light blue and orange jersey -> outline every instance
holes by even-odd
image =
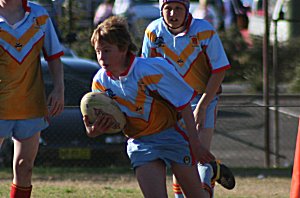
[[[49,16],[44,8],[36,4],[23,0],[23,6],[26,13],[23,19],[14,25],[10,25],[4,18],[0,16],[0,119],[10,120],[19,119],[26,119],[45,116],[47,113],[47,108],[45,98],[45,94],[40,59],[40,53],[42,51],[46,60],[49,61],[60,57],[63,53],[62,48],[56,35],[53,25]]]
[[[135,138],[160,132],[175,125],[179,118],[177,112],[186,107],[196,94],[196,93],[180,76],[176,71],[173,66],[168,63],[164,58],[142,58],[131,55],[131,65],[127,71],[117,79],[113,78],[110,73],[105,71],[104,69],[100,69],[93,79],[92,91],[97,92],[105,92],[116,101],[119,106],[126,116],[127,123],[124,132],[126,136]]]
[[[169,31],[162,18],[160,18],[150,23],[145,32],[142,49],[142,57],[163,57],[173,64],[178,72],[185,80],[192,87],[200,94],[205,92],[206,87],[208,80],[212,73],[216,73],[230,68],[230,65],[220,39],[215,30],[210,23],[202,19],[194,19],[190,14],[186,31],[175,36]]]

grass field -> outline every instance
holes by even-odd
[[[33,185],[32,198],[87,198],[138,198],[143,197],[141,193],[132,171],[129,167],[110,167],[108,168],[35,168],[33,176]],[[290,169],[233,169],[233,171],[236,176],[236,188],[230,191],[223,188],[219,185],[216,185],[215,190],[215,198],[288,198],[291,178]],[[0,170],[0,198],[9,198],[9,191],[11,180],[11,170],[2,168]],[[172,188],[171,175],[169,174],[167,178],[169,197],[173,197]]]

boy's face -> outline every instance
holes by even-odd
[[[95,45],[95,51],[97,56],[97,60],[101,67],[106,70],[112,72],[112,73],[122,71],[124,63],[124,57],[126,57],[126,51],[121,51],[118,47],[117,45],[113,45],[105,41],[100,41],[102,42],[96,42]]]
[[[174,29],[178,28],[182,26],[185,20],[187,11],[184,5],[178,2],[171,2],[166,4],[165,4],[162,10],[162,14],[165,22],[168,26]]]

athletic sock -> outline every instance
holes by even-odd
[[[213,198],[213,194],[214,188],[213,190],[214,185],[211,181],[212,178],[214,173],[213,174],[213,169],[210,164],[206,163],[207,164],[200,164],[199,162],[198,166],[198,170],[199,174],[202,184],[203,188],[209,193],[211,198]]]
[[[173,190],[175,197],[176,198],[184,198],[183,192],[182,191],[180,185],[178,184],[173,183]]]
[[[32,186],[28,187],[21,187],[16,185],[12,183],[11,185],[10,198],[30,198],[32,189]]]

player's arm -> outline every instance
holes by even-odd
[[[204,125],[205,118],[206,112],[206,110],[208,106],[215,96],[222,83],[225,76],[225,70],[223,70],[216,73],[213,73],[209,79],[207,84],[206,89],[198,103],[195,110],[194,111],[195,120],[197,125],[198,125],[197,128],[205,126]]]
[[[224,49],[221,41],[217,33],[215,32],[216,33],[212,35],[210,39],[206,39],[202,45],[207,46],[205,54],[207,56],[212,68],[213,73],[211,75],[206,85],[206,89],[204,93],[197,106],[197,109],[201,108],[202,110],[206,110],[207,107],[215,96],[217,92],[220,87],[223,80],[225,76],[225,71],[230,68],[230,64],[228,60]]]
[[[149,31],[147,27],[144,34],[144,35],[141,51],[141,56],[147,58],[147,57],[151,57],[151,42],[149,36]]]
[[[109,114],[99,114],[95,122],[92,124],[90,124],[88,116],[84,116],[83,119],[84,124],[86,129],[86,134],[87,132],[88,137],[96,137],[103,134],[110,128],[115,125],[115,120],[113,116]]]
[[[50,73],[52,77],[53,83],[53,89],[49,95],[47,101],[48,106],[50,107],[49,112],[49,116],[54,116],[58,115],[63,111],[64,107],[64,80],[63,67],[60,58],[59,58],[49,61],[48,60],[48,65]]]
[[[191,107],[191,105],[186,105],[181,112],[182,117],[186,125],[187,133],[188,131],[189,141],[191,145],[192,149],[192,150],[197,159],[200,163],[206,163],[215,160],[215,157],[206,149],[202,146],[201,145],[198,136],[194,119]]]

